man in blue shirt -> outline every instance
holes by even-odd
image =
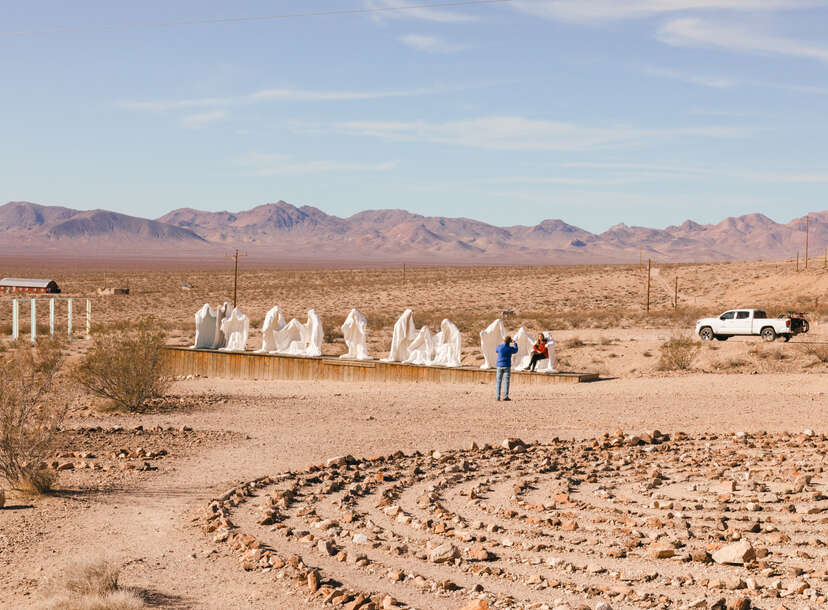
[[[509,397],[511,366],[512,355],[517,353],[518,349],[517,345],[512,343],[512,336],[506,336],[503,343],[496,347],[497,358],[496,367],[496,378],[497,400],[500,400],[502,379],[505,377],[505,394],[504,401],[512,401]]]

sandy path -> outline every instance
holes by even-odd
[[[340,454],[371,455],[466,446],[470,441],[497,442],[510,435],[530,440],[589,437],[621,427],[629,431],[658,428],[665,432],[734,431],[825,429],[828,379],[823,375],[690,375],[658,379],[631,379],[544,388],[513,387],[514,403],[495,403],[491,386],[432,386],[394,385],[369,387],[353,384],[203,380],[179,383],[176,391],[186,393],[216,392],[233,396],[227,405],[215,410],[139,417],[142,425],[188,425],[198,429],[235,430],[248,438],[229,448],[211,449],[177,462],[175,470],[159,477],[144,488],[96,496],[85,507],[67,511],[59,533],[13,553],[11,573],[2,579],[1,607],[31,606],[31,597],[22,596],[26,579],[38,580],[73,553],[107,553],[126,564],[124,582],[156,592],[159,605],[183,607],[234,608],[308,608],[265,574],[243,572],[232,557],[206,555],[214,547],[189,521],[209,498],[238,481],[306,466]],[[136,419],[108,417],[105,424],[136,425]],[[73,422],[84,426],[99,420]],[[6,521],[6,515],[0,515],[0,528]]]

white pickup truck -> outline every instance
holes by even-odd
[[[715,339],[723,341],[734,335],[759,335],[766,341],[773,341],[778,337],[782,337],[787,343],[793,335],[808,332],[809,326],[807,321],[802,314],[791,314],[774,318],[769,318],[765,311],[756,309],[738,309],[728,311],[715,318],[706,318],[697,321],[695,331],[704,342]]]

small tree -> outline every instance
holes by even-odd
[[[97,336],[92,347],[75,370],[74,379],[91,394],[107,399],[117,405],[130,411],[142,410],[149,399],[165,395],[170,381],[161,374],[161,352],[165,339],[165,332],[158,330],[152,319],[143,320],[135,330],[124,330]]]
[[[2,372],[0,376],[0,473],[13,488],[42,493],[49,489],[54,477],[53,473],[43,467],[43,463],[52,453],[56,435],[67,411],[67,404],[59,404],[52,396],[53,384],[63,362],[63,351],[60,343],[53,340],[42,340],[32,347],[26,346],[16,348],[7,353],[0,361]]]

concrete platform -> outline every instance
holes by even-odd
[[[197,375],[203,377],[260,380],[319,380],[395,383],[473,384],[494,382],[495,370],[483,370],[473,367],[445,368],[382,362],[378,360],[366,361],[346,360],[331,356],[312,357],[244,352],[231,352],[173,347],[165,347],[163,351],[163,366],[166,374],[177,376]],[[597,380],[599,376],[595,373],[562,372],[558,373],[536,373],[513,371],[511,381],[522,385],[531,384],[577,383]]]

